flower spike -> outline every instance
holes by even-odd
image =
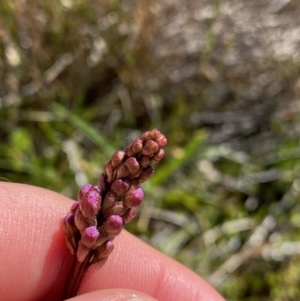
[[[121,231],[125,224],[132,220],[135,216],[138,206],[142,203],[144,196],[143,190],[138,186],[152,176],[153,172],[152,164],[158,163],[164,156],[164,151],[161,147],[167,144],[167,138],[157,129],[153,129],[144,133],[127,146],[124,150],[120,150],[114,153],[109,161],[105,164],[102,175],[99,178],[97,187],[90,184],[85,185],[79,192],[78,197],[78,201],[74,203],[70,209],[70,213],[65,217],[63,222],[67,246],[70,250],[74,257],[74,262],[67,281],[63,296],[64,299],[70,298],[76,296],[82,279],[87,269],[95,269],[102,266],[114,247],[113,240]]]

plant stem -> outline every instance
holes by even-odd
[[[92,252],[90,252],[83,262],[78,262],[77,260],[77,256],[75,255],[73,256],[73,260],[72,265],[67,278],[65,287],[64,288],[62,295],[62,300],[65,300],[73,297],[76,296],[79,290],[79,287],[86,271],[89,265],[90,259],[92,255]]]

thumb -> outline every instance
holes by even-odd
[[[131,290],[125,289],[107,289],[103,290],[99,290],[83,294],[67,300],[74,301],[158,301],[158,300],[150,296],[145,294],[138,291]]]

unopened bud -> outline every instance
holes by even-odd
[[[78,200],[82,199],[82,198],[86,193],[92,189],[93,185],[91,184],[87,184],[81,189],[80,190],[78,194]]]
[[[151,139],[152,139],[150,132],[151,131],[147,131],[143,133],[140,138],[143,142],[145,142]]]
[[[87,192],[83,195],[81,199],[79,199],[80,209],[84,217],[89,220],[92,220],[99,211],[100,209],[102,199],[99,192],[99,188],[96,186],[93,187]]]
[[[142,153],[144,155],[150,155],[158,151],[159,147],[159,146],[155,141],[151,140],[149,140],[149,142],[148,140],[143,148]]]
[[[114,153],[111,159],[111,163],[113,168],[119,167],[123,162],[123,158],[124,159],[126,154],[125,153],[124,151],[118,151]]]
[[[122,218],[118,215],[112,215],[107,218],[108,219],[104,222],[103,227],[103,228],[109,235],[113,235],[121,230],[123,226],[123,222]]]
[[[127,168],[123,165],[122,165],[117,169],[116,178],[118,179],[125,178],[129,176],[130,174],[130,173]]]
[[[128,190],[130,186],[129,182],[126,180],[116,179],[112,184],[111,188],[114,193],[118,196],[122,196]]]
[[[137,189],[131,192],[124,197],[123,202],[126,206],[130,208],[135,207],[140,205],[143,200],[144,196],[143,190],[140,188]]]
[[[143,141],[139,139],[134,140],[131,144],[130,147],[134,155],[141,152],[141,151],[143,147]]]
[[[86,221],[86,220],[82,214],[80,210],[77,210],[75,214],[74,219],[75,224],[79,231],[85,231],[83,230],[91,225]]]
[[[137,158],[131,157],[129,158],[125,161],[124,166],[126,166],[126,167],[130,174],[132,174],[138,171],[140,167],[139,162],[135,159]]]
[[[165,153],[163,149],[160,149],[158,153],[152,158],[151,163],[155,163],[153,164],[157,163],[163,159]]]
[[[95,226],[91,226],[87,228],[82,232],[82,234],[80,242],[88,248],[92,248],[95,244],[96,241],[99,236],[99,232]]]
[[[123,221],[124,223],[128,223],[129,222],[135,217],[137,209],[135,208],[137,207],[131,207],[133,208],[128,208],[124,214],[122,215]]]

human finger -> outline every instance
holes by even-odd
[[[51,191],[27,185],[4,183],[0,183],[0,217],[0,230],[2,234],[0,246],[4,260],[1,266],[0,280],[2,284],[0,290],[1,300],[59,300],[71,262],[71,256],[65,245],[61,222],[73,201],[67,198]],[[102,289],[123,288],[141,291],[160,300],[179,300],[215,301],[224,300],[212,287],[194,273],[168,257],[158,252],[124,230],[114,241],[116,247],[104,266],[99,270],[87,273],[80,288],[80,294]]]
[[[69,299],[69,301],[156,301],[158,300],[141,292],[124,289],[109,289],[105,290],[99,290],[80,295],[73,298]]]

